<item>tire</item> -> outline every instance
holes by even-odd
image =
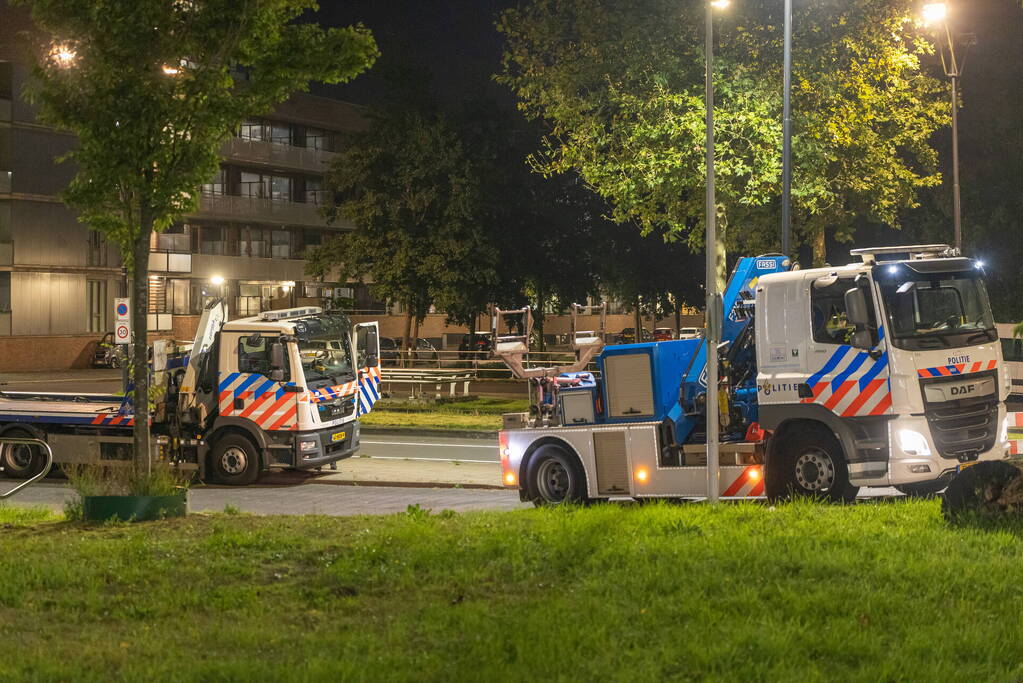
[[[228,433],[216,441],[209,455],[209,471],[213,480],[217,483],[225,485],[240,486],[253,484],[258,480],[260,473],[260,454],[252,441],[245,436],[235,433]]]
[[[3,467],[6,476],[15,479],[28,479],[39,473],[45,465],[45,457],[40,447],[20,444],[7,444],[0,447],[0,463]],[[14,438],[35,438],[34,435],[24,430],[19,429],[7,432],[3,436]]]
[[[896,490],[910,497],[930,497],[938,494],[948,486],[951,481],[947,478],[943,478],[935,480],[920,482],[895,486]]]
[[[781,442],[776,443],[770,453],[765,471],[765,490],[769,501],[781,501],[796,498],[814,498],[835,502],[852,502],[855,498],[859,488],[850,484],[847,464],[840,444],[832,432],[821,425],[808,425],[787,430]]]
[[[570,503],[587,503],[585,475],[578,459],[568,453],[561,447],[551,444],[540,446],[529,460],[526,477],[529,498],[537,507]]]

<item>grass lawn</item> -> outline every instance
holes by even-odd
[[[934,500],[843,506],[811,505],[599,505],[592,508],[461,514],[421,512],[370,518],[207,516],[144,524],[87,527],[48,519],[47,514],[0,509],[0,631],[4,649],[0,680],[282,680],[479,681],[592,680],[1013,681],[1023,676],[1023,531],[947,527]]]
[[[428,403],[404,401],[380,400],[374,406],[372,412],[359,419],[366,426],[421,428],[476,431],[495,431],[501,429],[503,413],[528,411],[528,399],[472,397],[466,400],[444,400]]]

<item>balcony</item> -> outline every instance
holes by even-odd
[[[195,215],[200,218],[233,221],[249,221],[267,224],[316,227],[328,227],[327,220],[322,214],[318,204],[229,195],[201,195],[199,210]],[[346,221],[333,227],[351,227]]]
[[[269,142],[232,137],[223,144],[222,153],[226,160],[247,163],[271,165],[276,168],[285,168],[319,174],[323,173],[337,154],[323,150]]]

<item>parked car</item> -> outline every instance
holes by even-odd
[[[670,328],[663,327],[659,328],[655,328],[652,335],[653,341],[668,341],[674,339],[674,331]]]
[[[464,335],[459,346],[459,359],[477,358],[482,359],[488,357],[493,347],[491,333],[477,332],[475,336],[475,343],[471,344],[471,338],[469,334]]]
[[[398,350],[399,344],[394,338],[380,336],[379,340],[380,356],[381,364],[395,364],[398,358]]]
[[[418,338],[415,345],[414,354],[417,361],[427,361],[434,365],[438,360],[439,355],[437,350],[430,341],[422,338]]]
[[[625,344],[636,343],[636,332],[634,327],[626,327],[618,335],[618,344]],[[653,341],[653,336],[651,332],[645,328],[641,328],[640,341],[644,342]]]
[[[693,327],[685,327],[679,329],[679,339],[694,339],[702,337],[702,329]]]
[[[107,332],[97,343],[95,349],[92,363],[93,367],[100,368],[120,368],[120,356],[117,351],[117,346],[114,342],[114,332]]]

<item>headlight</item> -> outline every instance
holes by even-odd
[[[316,441],[300,441],[299,444],[300,451],[304,452],[316,450],[318,445]]]
[[[899,429],[898,436],[901,449],[906,455],[929,456],[932,454],[926,439],[924,435],[916,431],[907,429]]]

